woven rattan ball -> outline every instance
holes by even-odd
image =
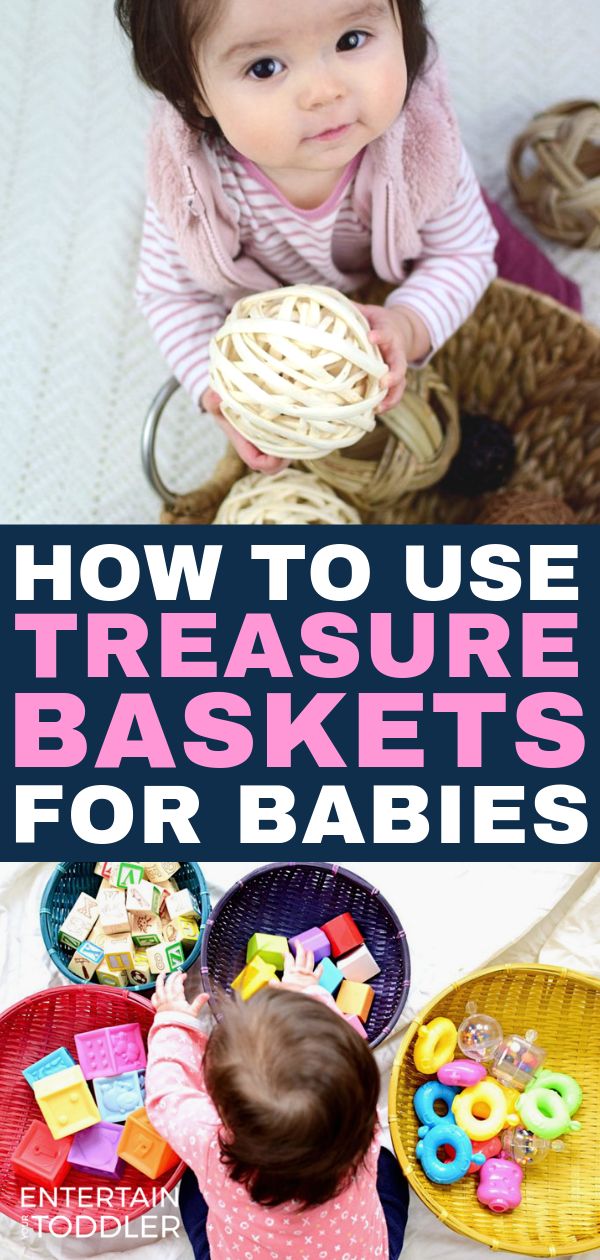
[[[335,290],[322,286],[298,285],[252,295],[237,302],[210,346],[211,384],[222,400],[222,411],[236,430],[264,452],[289,459],[319,458],[333,450],[353,444],[374,426],[375,409],[387,392],[379,384],[388,370],[378,349],[369,340],[369,325],[354,303]]]
[[[432,485],[444,475],[457,450],[459,439],[458,407],[456,401],[443,381],[430,367],[419,371],[409,371],[406,391],[400,403],[378,419],[377,428],[350,451],[333,453],[313,466],[321,477],[364,512],[396,504],[400,495]],[[307,461],[305,467],[313,468],[312,461]]]
[[[576,247],[600,248],[600,102],[586,101],[570,101],[559,104],[535,117],[513,146],[509,163],[509,176],[520,206],[533,220],[540,232],[549,237]]]
[[[509,492],[490,495],[475,523],[482,525],[562,525],[575,523],[575,517],[569,506],[560,499],[547,497],[531,492]]]
[[[212,524],[249,525],[307,525],[314,524],[350,525],[362,523],[359,513],[337,496],[333,490],[312,474],[293,469],[285,469],[270,477],[262,473],[251,473],[236,482],[221,504]]]

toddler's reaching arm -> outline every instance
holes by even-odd
[[[207,1037],[199,1028],[196,1016],[208,997],[203,995],[190,1004],[184,996],[184,973],[176,972],[169,976],[166,985],[164,976],[158,976],[156,990],[152,1000],[157,1012],[148,1039],[148,1061],[146,1075],[146,1110],[151,1123],[170,1145],[199,1176],[205,1164],[208,1147],[215,1138],[220,1124],[219,1116],[205,1088],[202,1063]]]

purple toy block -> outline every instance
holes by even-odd
[[[314,961],[316,966],[324,957],[330,957],[331,953],[331,946],[329,940],[319,927],[314,927],[303,932],[290,939],[288,942],[290,950],[295,957],[296,949],[298,943],[302,944],[306,951],[312,951],[314,955]]]
[[[123,1126],[103,1121],[76,1134],[67,1159],[80,1173],[116,1180],[122,1179],[125,1169],[124,1161],[117,1156],[117,1148],[123,1135]]]
[[[79,1062],[84,1076],[87,1080],[98,1077],[119,1075],[125,1072],[143,1070],[146,1066],[146,1054],[140,1028],[137,1022],[98,1029],[74,1035]]]

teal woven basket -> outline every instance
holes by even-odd
[[[65,862],[58,864],[47,884],[42,899],[40,911],[41,932],[47,950],[55,966],[72,983],[79,984],[88,983],[68,970],[73,953],[58,941],[58,931],[81,891],[95,897],[102,879],[94,872],[94,862]],[[199,959],[204,929],[211,907],[206,881],[198,864],[188,862],[181,865],[175,876],[179,888],[187,888],[195,897],[201,909],[201,917],[199,937],[181,969],[186,972]],[[143,984],[128,986],[127,992],[141,992],[155,989],[155,981]]]

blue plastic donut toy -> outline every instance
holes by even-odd
[[[422,1126],[430,1127],[435,1126],[442,1120],[447,1120],[451,1124],[456,1124],[452,1111],[452,1104],[456,1095],[461,1092],[460,1087],[445,1085],[435,1079],[422,1084],[415,1092],[413,1102],[416,1114]],[[440,1115],[434,1109],[436,1102],[441,1102],[447,1107],[447,1115]]]
[[[479,1164],[485,1163],[485,1155],[481,1153],[474,1153],[470,1139],[453,1121],[442,1119],[429,1129],[416,1145],[416,1154],[428,1179],[439,1184],[450,1184],[465,1176],[472,1162]],[[447,1162],[442,1162],[438,1155],[438,1150],[442,1147],[451,1148],[455,1156]]]

